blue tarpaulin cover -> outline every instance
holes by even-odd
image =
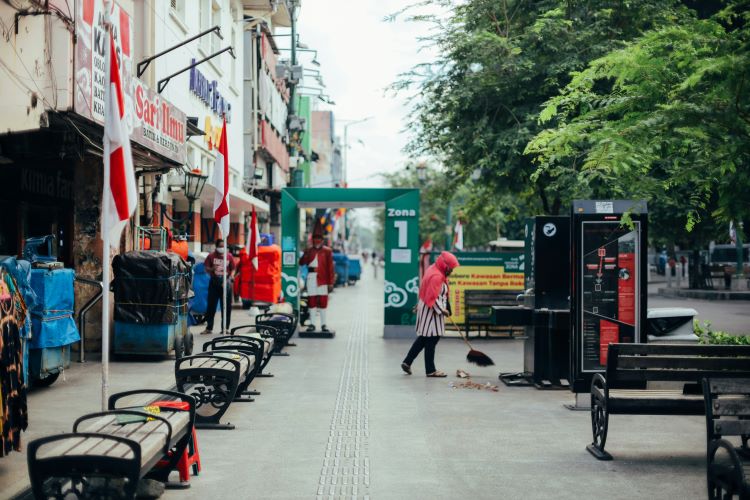
[[[36,349],[64,346],[79,341],[80,337],[77,327],[73,318],[74,308],[74,289],[73,284],[75,276],[73,269],[32,269],[30,284],[37,297],[35,305],[30,309],[32,322],[32,338],[30,342],[30,349]]]
[[[207,301],[209,277],[205,270],[204,263],[198,263],[193,268],[193,275],[192,288],[194,292],[194,296],[189,300],[189,307],[190,311],[200,314],[205,314],[207,310]]]

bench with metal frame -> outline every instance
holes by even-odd
[[[483,326],[487,336],[489,336],[491,331],[499,333],[505,333],[511,338],[517,333],[523,334],[523,328],[503,325],[493,325],[491,306],[516,306],[518,296],[521,291],[499,290],[464,290],[464,320],[466,335],[468,337],[472,327],[478,327],[478,335],[481,336]]]
[[[281,335],[275,327],[269,326],[244,325],[235,327],[230,330],[230,335],[218,338],[228,342],[232,339],[242,339],[257,342],[262,346],[262,357],[259,357],[259,369],[256,376],[261,377],[273,377],[273,375],[263,371],[270,361],[272,357],[277,355],[275,348],[281,340],[280,339]]]
[[[270,313],[261,313],[255,317],[255,324],[257,328],[272,327],[278,331],[278,335],[276,339],[276,344],[274,348],[274,355],[283,356],[288,356],[288,354],[281,351],[286,346],[296,346],[289,341],[296,331],[297,327],[297,319],[296,315],[277,312]]]
[[[232,402],[252,402],[252,398],[246,396],[245,390],[256,370],[256,360],[253,354],[230,349],[216,349],[182,358],[175,361],[175,377],[177,390],[196,398],[196,429],[235,429],[234,424],[220,422]]]
[[[585,448],[599,460],[611,460],[612,456],[604,450],[607,438],[609,415],[614,414],[647,415],[704,415],[704,404],[700,383],[705,377],[745,378],[750,377],[750,346],[703,345],[685,344],[609,344],[606,372],[595,374],[591,386],[591,418],[593,441]],[[664,389],[646,388],[649,382],[680,382],[685,384],[680,389]]]
[[[139,479],[146,478],[166,483],[170,472],[176,469],[177,464],[192,437],[195,414],[195,400],[190,396],[170,391],[156,390],[136,390],[111,395],[108,402],[109,411],[84,415],[75,421],[72,433],[48,436],[29,442],[27,456],[31,486],[35,498],[55,499],[82,498],[134,498]],[[151,404],[165,400],[187,402],[189,410],[174,408],[160,408],[158,414],[146,411]],[[131,401],[126,407],[119,407],[120,400]],[[153,468],[162,459],[167,464],[160,468]]]
[[[742,500],[750,500],[750,378],[736,379],[709,378],[703,380],[703,389],[705,405],[707,430],[707,476],[708,496],[710,500],[720,500],[732,498],[736,495]],[[739,437],[741,441],[737,447],[727,437]]]

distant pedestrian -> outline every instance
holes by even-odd
[[[223,239],[217,239],[214,252],[208,255],[204,263],[206,272],[209,276],[206,319],[208,324],[202,334],[209,334],[213,333],[214,322],[217,305],[221,302],[221,307],[226,315],[226,327],[229,328],[231,320],[231,312],[232,306],[230,297],[232,296],[233,282],[235,270],[235,263],[232,255],[227,255],[226,263],[227,263],[226,269],[224,266],[224,253],[226,249]],[[225,273],[227,277],[227,293],[225,297],[223,291],[223,278]],[[222,334],[226,333],[222,329]]]
[[[683,279],[686,275],[687,260],[684,255],[681,255],[679,260],[681,265],[681,272]]]
[[[438,342],[445,331],[445,318],[452,314],[449,297],[448,277],[459,264],[457,258],[449,252],[444,251],[426,271],[419,288],[419,299],[416,309],[417,318],[416,325],[416,331],[417,337],[401,365],[403,371],[411,375],[411,364],[424,348],[425,370],[427,377],[447,377],[446,373],[437,370],[434,363],[435,349]]]
[[[379,262],[378,263],[377,252],[373,251],[371,256],[372,258],[372,262],[374,274],[374,278],[377,278]]]

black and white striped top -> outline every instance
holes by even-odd
[[[445,332],[445,325],[444,318],[448,313],[448,286],[444,283],[441,288],[440,293],[435,303],[432,307],[427,307],[422,300],[418,300],[417,311],[416,332],[418,336],[443,336]]]

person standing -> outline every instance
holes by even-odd
[[[328,302],[328,294],[333,290],[335,281],[334,272],[333,254],[331,249],[323,244],[323,238],[321,232],[315,231],[312,238],[313,246],[305,250],[298,264],[308,266],[308,274],[306,280],[306,286],[308,297],[308,305],[310,317],[310,324],[307,329],[308,332],[316,331],[315,323],[318,310],[320,314],[320,331],[328,332],[326,315]]]
[[[217,304],[221,303],[222,310],[226,315],[226,327],[229,328],[231,321],[232,300],[231,299],[233,287],[232,283],[234,279],[235,269],[236,268],[233,256],[229,255],[226,260],[227,267],[224,269],[224,254],[226,247],[223,239],[217,239],[214,252],[208,255],[204,264],[206,272],[209,276],[206,319],[207,317],[207,327],[201,334],[212,334]],[[227,278],[227,286],[226,295],[223,294],[223,277],[226,272]],[[227,333],[222,331],[223,334]]]
[[[443,251],[425,273],[419,288],[419,299],[416,309],[417,318],[416,325],[417,338],[412,345],[401,365],[402,370],[407,374],[412,375],[411,364],[424,348],[425,371],[427,377],[446,377],[446,373],[437,370],[434,363],[435,349],[438,342],[445,331],[445,318],[451,315],[451,309],[449,299],[448,277],[459,264],[457,259],[451,252]]]

